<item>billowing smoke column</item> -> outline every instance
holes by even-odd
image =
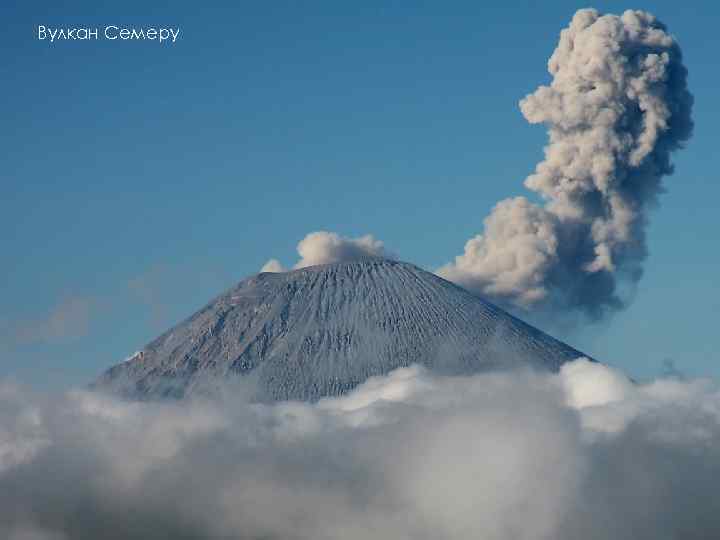
[[[524,184],[546,201],[542,207],[521,196],[499,202],[484,223],[484,233],[466,242],[465,252],[437,273],[500,303],[528,309],[569,312],[575,310],[596,318],[625,305],[619,287],[623,283],[635,283],[642,275],[642,262],[647,254],[645,236],[648,213],[662,191],[662,177],[673,172],[669,154],[690,137],[692,129],[691,110],[693,99],[686,87],[686,72],[678,45],[660,22],[644,11],[627,11],[622,16],[600,15],[595,9],[578,10],[569,27],[561,32],[560,42],[547,64],[553,79],[550,86],[542,86],[519,103],[523,114],[530,123],[546,123],[550,140],[543,160]]]

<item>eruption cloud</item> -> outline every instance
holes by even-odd
[[[690,138],[693,126],[691,115],[693,99],[686,86],[687,73],[677,42],[654,16],[644,11],[626,11],[622,16],[602,15],[592,8],[577,11],[569,27],[561,32],[559,44],[547,64],[553,83],[541,87],[520,102],[521,111],[529,122],[547,124],[549,136],[544,159],[523,183],[545,201],[540,206],[521,196],[499,202],[484,222],[484,232],[466,242],[464,253],[437,273],[503,305],[554,313],[582,312],[594,320],[626,306],[621,285],[637,283],[642,274],[642,264],[647,255],[645,232],[649,213],[663,190],[662,177],[673,173],[670,154]]]
[[[356,238],[345,237],[333,232],[317,231],[308,234],[298,243],[297,248],[300,259],[292,268],[297,269],[318,265],[349,261],[370,257],[395,258],[392,254],[386,250],[383,243],[369,234]],[[276,259],[271,259],[261,268],[261,272],[284,272],[288,270]]]

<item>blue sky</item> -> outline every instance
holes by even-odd
[[[522,182],[542,157],[545,128],[526,124],[517,101],[550,79],[545,66],[562,29],[582,3],[560,2],[527,4],[504,2],[490,8],[478,2],[336,3],[191,3],[75,2],[72,7],[40,2],[5,6],[0,29],[2,93],[2,196],[0,200],[0,355],[0,373],[37,386],[62,387],[88,381],[110,364],[124,358],[228,286],[259,269],[272,256],[291,264],[296,243],[308,232],[323,229],[351,236],[372,233],[402,258],[432,270],[461,252],[465,241],[482,230],[482,220],[499,199],[524,193]],[[605,324],[563,335],[571,344],[642,378],[660,373],[667,358],[686,374],[719,376],[717,324],[720,309],[718,233],[720,229],[717,136],[720,113],[717,104],[720,6],[713,3],[650,2],[643,4],[593,3],[600,11],[618,13],[628,8],[648,9],[665,22],[681,44],[695,101],[695,133],[687,148],[675,155],[676,174],[666,179],[667,192],[652,217],[646,272],[631,307]],[[36,26],[180,26],[181,36],[176,44],[37,41]]]

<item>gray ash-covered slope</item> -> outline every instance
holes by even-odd
[[[467,373],[521,363],[552,370],[583,354],[451,283],[411,264],[382,259],[363,260],[310,267],[285,273],[261,273],[240,282],[179,325],[166,332],[128,360],[109,369],[95,384],[134,398],[181,397],[213,387],[211,383],[250,376],[259,400],[311,399],[342,393],[369,378],[416,362],[446,373]]]

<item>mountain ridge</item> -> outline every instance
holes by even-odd
[[[293,399],[310,401],[348,391],[371,376],[384,374],[398,367],[419,363],[443,373],[458,374],[523,365],[556,371],[563,362],[585,355],[460,287],[410,263],[371,257],[358,260],[314,266],[281,273],[261,273],[248,277],[215,298],[199,310],[152,341],[138,353],[107,370],[93,385],[128,397],[146,399],[187,396],[206,391],[223,381],[253,380],[255,400],[266,401]]]

